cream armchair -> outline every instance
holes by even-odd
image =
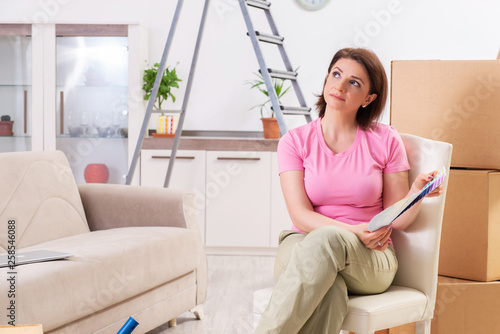
[[[399,269],[393,284],[386,292],[377,295],[349,296],[349,310],[342,326],[343,333],[354,332],[358,334],[372,334],[376,331],[409,323],[416,322],[416,334],[430,334],[430,323],[433,316],[436,297],[439,253],[441,230],[446,194],[447,178],[444,184],[444,192],[440,197],[424,199],[419,215],[413,224],[404,231],[394,231],[392,236],[399,263]],[[409,182],[411,183],[419,173],[442,169],[443,165],[449,173],[452,149],[452,144],[430,140],[407,134],[401,134],[406,149],[410,165]],[[255,291],[254,296],[254,325],[255,327],[270,298],[272,288]]]

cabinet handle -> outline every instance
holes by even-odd
[[[24,134],[28,133],[27,132],[27,90],[24,90]]]
[[[64,93],[62,90],[60,93],[60,133],[61,135],[64,134]]]
[[[192,160],[196,158],[193,156],[177,156],[174,158],[179,159]],[[155,159],[169,159],[172,157],[170,156],[153,156],[150,158]]]
[[[258,161],[262,158],[256,157],[217,157],[217,160],[230,160],[247,161]]]

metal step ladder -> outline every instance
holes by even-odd
[[[162,75],[165,69],[166,61],[172,42],[175,31],[183,4],[183,0],[178,0],[176,8],[160,63],[151,94],[148,103],[146,112],[136,146],[128,173],[126,179],[126,184],[130,186],[137,165],[145,135],[148,129],[149,122],[152,113],[157,112],[178,113],[179,117],[173,145],[170,156],[167,172],[164,183],[164,187],[167,188],[171,177],[179,143],[185,117],[195,71],[202,37],[209,6],[210,0],[205,0],[205,4],[203,10],[194,51],[189,74],[186,84],[186,88],[181,110],[169,110],[157,111],[152,109],[157,96]]]
[[[312,121],[311,114],[311,108],[307,107],[305,100],[297,80],[298,73],[294,71],[283,45],[284,37],[280,36],[270,10],[271,2],[264,0],[238,0],[247,28],[258,62],[259,66],[259,70],[265,82],[267,91],[271,100],[272,108],[276,116],[280,129],[281,137],[288,131],[284,119],[284,115],[303,115],[308,123]],[[300,106],[296,107],[280,105],[276,92],[274,89],[271,78],[276,78],[290,80],[298,100]],[[278,48],[286,70],[279,70],[267,68],[260,45],[260,42],[275,44]],[[272,35],[255,30],[249,12],[248,7],[252,7],[264,11],[267,20],[271,29]]]

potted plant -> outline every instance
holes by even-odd
[[[172,88],[179,88],[178,82],[183,81],[178,78],[175,66],[171,71],[168,67],[163,71],[157,95],[153,105],[155,109],[162,110],[162,103],[167,101],[170,98],[174,103],[176,99],[172,92]],[[162,112],[161,116],[156,118],[157,128],[157,135],[173,136],[175,133],[177,123],[178,115],[165,115]],[[147,68],[144,72],[143,81],[144,79],[144,84],[142,88],[145,93],[144,99],[148,101],[151,96],[155,81],[159,68],[159,63],[155,63],[152,68]]]
[[[263,124],[264,137],[270,139],[276,139],[280,137],[280,131],[279,126],[275,117],[274,112],[270,107],[271,102],[268,91],[265,84],[263,77],[261,73],[253,73],[257,78],[253,80],[247,82],[251,87],[251,89],[257,89],[268,98],[262,103],[255,106],[250,109],[253,109],[259,107],[261,116],[261,120]],[[274,89],[278,98],[278,102],[281,104],[280,100],[289,90],[291,86],[285,87],[285,80],[277,78],[271,78]]]
[[[2,115],[0,119],[0,136],[13,136],[13,131],[12,133],[13,125],[14,121],[11,121],[11,117],[8,115]]]

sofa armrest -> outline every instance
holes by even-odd
[[[198,266],[196,270],[197,284],[197,292],[196,301],[198,306],[206,300],[207,280],[207,261],[196,217],[195,196],[173,189],[136,186],[104,184],[82,184],[78,186],[89,227],[92,231],[123,227],[140,226],[165,226],[185,228],[195,230],[198,237],[195,247],[198,253]]]
[[[82,184],[78,186],[89,227],[91,231],[108,229],[120,227],[141,226],[166,226],[198,229],[196,221],[189,215],[194,214],[192,204],[185,205],[194,201],[190,200],[191,195],[172,189],[135,186],[104,184]]]

